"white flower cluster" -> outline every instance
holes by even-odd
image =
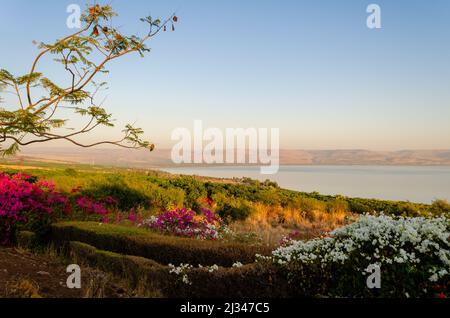
[[[151,217],[142,221],[139,225],[139,227],[146,227],[148,228],[168,230],[170,228],[170,232],[176,235],[184,237],[193,237],[199,239],[212,239],[216,240],[224,238],[219,227],[213,224],[204,224],[203,228],[187,226],[182,228],[180,227],[172,227],[172,225],[167,226],[167,222],[162,221],[159,228],[158,223],[158,217],[152,215]]]
[[[212,265],[214,266],[210,266],[208,269],[209,272],[211,273],[215,271],[218,271],[219,269],[218,265]]]
[[[178,276],[181,276],[181,280],[184,284],[191,285],[193,283],[189,280],[188,273],[190,270],[194,269],[194,266],[189,264],[181,264],[178,266],[174,266],[173,264],[169,264],[170,271],[169,272],[170,274],[174,274]],[[210,273],[212,273],[219,270],[219,266],[218,265],[206,266],[199,264],[198,267],[200,269],[204,269],[208,271]]]
[[[178,276],[181,276],[181,281],[185,284],[190,285],[193,283],[191,283],[187,274],[187,271],[193,268],[193,266],[188,264],[179,264],[181,265],[177,267],[171,264],[168,265],[170,269],[169,273],[174,274]]]
[[[418,217],[413,218],[401,217],[396,218],[384,215],[376,216],[364,215],[356,222],[338,229],[330,233],[330,237],[306,241],[293,241],[290,245],[273,250],[273,261],[281,265],[294,261],[299,261],[305,263],[320,262],[323,266],[330,263],[344,263],[351,257],[357,257],[363,259],[372,264],[380,265],[384,264],[405,263],[416,265],[424,261],[432,262],[432,266],[430,280],[435,281],[449,274],[450,270],[450,219],[443,217],[430,218]]]
[[[259,254],[256,254],[255,257],[255,262],[257,262],[257,263],[261,261],[261,262],[268,261],[272,261],[272,257],[271,256],[267,256]]]
[[[219,266],[217,265],[208,266],[204,266],[200,264],[198,266],[199,269],[206,269],[207,271],[211,273],[215,271],[218,271],[219,270]]]
[[[231,266],[234,268],[239,268],[243,266],[244,265],[240,262],[236,262]]]

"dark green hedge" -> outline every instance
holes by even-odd
[[[237,268],[220,268],[216,271],[210,272],[206,269],[192,269],[187,273],[191,284],[185,284],[181,281],[181,277],[170,273],[169,267],[141,257],[122,255],[116,253],[101,251],[87,244],[79,242],[67,242],[68,251],[73,259],[115,274],[128,280],[131,287],[143,291],[147,294],[170,298],[183,298],[187,297],[198,298],[274,298],[289,297],[290,293],[286,281],[280,278],[271,270],[267,267],[256,263]]]
[[[34,232],[26,231],[18,231],[16,236],[17,244],[20,247],[28,249],[32,249],[38,244],[37,237]]]
[[[90,222],[69,222],[53,225],[51,231],[51,239],[55,242],[79,241],[96,247],[100,249],[123,254],[139,256],[154,260],[162,264],[167,264],[171,263],[175,265],[186,263],[196,265],[200,264],[206,266],[215,264],[221,266],[229,267],[238,261],[244,264],[254,263],[256,254],[268,255],[272,251],[267,247],[253,245],[215,241],[206,241],[162,235],[145,230],[128,227],[102,224]]]

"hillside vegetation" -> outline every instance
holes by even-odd
[[[439,199],[431,205],[322,195],[281,189],[271,181],[261,182],[245,178],[229,180],[172,175],[156,171],[141,171],[90,169],[83,167],[47,166],[40,169],[27,169],[26,174],[13,167],[4,170],[0,177],[0,244],[20,246],[43,252],[52,249],[67,262],[99,269],[126,281],[131,295],[155,297],[227,297],[231,294],[244,297],[423,297],[445,297],[449,290],[450,266],[450,204]],[[381,265],[387,270],[381,291],[366,289],[365,267],[373,264]]]
[[[26,170],[31,174],[42,179],[50,180],[56,184],[56,188],[69,194],[77,188],[81,194],[98,201],[108,197],[114,198],[117,203],[114,210],[124,213],[131,211],[139,218],[143,219],[174,207],[182,207],[198,211],[204,204],[205,200],[210,200],[212,209],[233,229],[239,233],[244,233],[243,237],[257,237],[267,243],[276,244],[285,235],[292,233],[301,238],[315,237],[352,221],[359,215],[367,213],[381,213],[400,216],[418,216],[450,214],[450,204],[438,199],[432,205],[407,202],[391,201],[333,196],[293,191],[279,188],[276,183],[268,181],[263,183],[246,178],[230,180],[185,176],[178,176],[156,171],[129,171],[124,169],[104,170],[100,168],[94,169],[78,166],[77,169],[62,167],[50,169],[45,166],[46,169]],[[4,169],[9,173],[17,172],[17,169]]]

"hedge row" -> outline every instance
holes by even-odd
[[[20,247],[28,249],[32,249],[38,245],[37,237],[34,232],[26,231],[19,231],[17,234],[16,241],[17,239],[17,245]]]
[[[127,255],[139,256],[154,260],[162,264],[173,264],[177,265],[184,263],[208,266],[215,265],[230,267],[238,261],[244,264],[254,263],[256,254],[268,255],[272,252],[268,247],[216,241],[206,241],[162,235],[142,229],[88,222],[66,222],[53,225],[51,231],[51,241],[62,243],[69,241],[77,241],[89,244],[99,249]]]
[[[171,298],[252,298],[256,297],[265,298],[285,298],[291,295],[287,281],[281,278],[269,267],[256,263],[243,266],[239,268],[220,268],[216,271],[210,272],[206,269],[195,268],[187,272],[190,284],[183,283],[180,275],[170,273],[170,267],[145,258],[125,255],[103,251],[84,243],[78,242],[69,242],[65,245],[72,259],[101,269],[127,279],[131,287],[144,291],[146,295]]]

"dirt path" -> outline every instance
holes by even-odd
[[[6,248],[0,248],[0,297],[24,298],[22,297],[65,298],[96,297],[105,297],[109,298],[128,297],[127,293],[124,288],[114,284],[108,276],[102,272],[90,269],[82,269],[82,290],[70,289],[66,287],[66,281],[69,274],[66,273],[66,266],[60,261],[55,258],[44,255],[36,255],[20,249]]]

